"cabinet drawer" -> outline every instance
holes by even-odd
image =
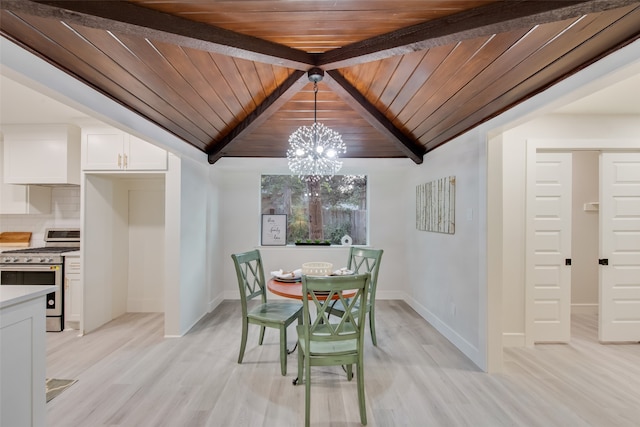
[[[65,257],[65,274],[79,274],[81,271],[81,267],[80,258],[78,257]]]

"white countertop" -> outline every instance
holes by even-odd
[[[65,257],[70,256],[80,256],[80,250],[76,250],[78,251],[73,251],[61,253],[63,254],[61,255]]]
[[[49,293],[57,290],[57,286],[45,285],[2,285],[0,288],[0,308],[3,308],[45,295]]]

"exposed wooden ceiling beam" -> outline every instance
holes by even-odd
[[[317,55],[316,65],[326,70],[352,66],[362,63],[380,60],[393,56],[400,55],[475,38],[577,17],[584,15],[622,7],[640,2],[636,0],[510,0],[490,4],[438,19],[415,25],[355,43]]]
[[[408,137],[389,120],[337,71],[332,71],[327,71],[325,79],[326,84],[352,108],[356,111],[373,127],[387,137],[403,151],[407,157],[411,159],[417,164],[423,163],[423,156],[425,152],[424,147],[417,142]]]
[[[126,1],[79,1],[73,0],[55,1],[1,0],[0,8],[9,11],[56,19],[64,22],[136,36],[234,57],[285,67],[306,70],[314,63],[314,57],[308,53],[282,45],[231,31],[142,7]]]
[[[208,160],[210,164],[214,163],[225,155],[224,149],[240,137],[248,134],[266,121],[269,117],[275,113],[288,101],[308,83],[308,79],[305,72],[300,70],[296,70],[272,93],[251,113],[237,126],[233,129],[219,142],[214,145],[212,150],[208,152]]]

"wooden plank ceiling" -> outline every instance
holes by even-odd
[[[3,0],[0,4],[0,33],[209,155],[211,164],[223,157],[285,157],[289,135],[301,125],[311,125],[314,116],[313,87],[305,73],[314,66],[326,72],[318,87],[317,119],[341,134],[348,148],[345,157],[374,158],[407,157],[420,164],[424,154],[640,37],[640,2],[628,0],[490,1],[436,0],[383,1],[375,0],[309,1],[276,0],[266,1],[200,1],[142,0],[120,1],[49,1]]]

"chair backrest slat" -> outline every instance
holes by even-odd
[[[258,249],[251,251],[232,255],[237,276],[243,315],[246,316],[247,310],[247,302],[257,297],[261,297],[262,302],[266,304],[266,298],[265,285],[266,285],[261,255]]]
[[[363,273],[367,272],[371,275],[369,291],[369,300],[371,304],[375,298],[378,274],[383,253],[383,249],[370,249],[355,247],[351,246],[347,265],[347,269],[351,270],[355,273]]]
[[[362,331],[364,327],[365,311],[356,309],[357,305],[367,303],[370,280],[371,275],[367,273],[345,276],[309,276],[303,275],[302,279],[303,291],[303,323],[308,329],[308,333],[304,340],[313,341],[337,341],[357,339],[360,343],[364,335]],[[331,302],[335,296],[345,306],[345,314],[341,317],[329,316]],[[315,319],[311,320],[311,306],[315,309]],[[346,298],[343,293],[351,294],[355,290],[355,295]],[[309,298],[304,298],[305,294]]]

